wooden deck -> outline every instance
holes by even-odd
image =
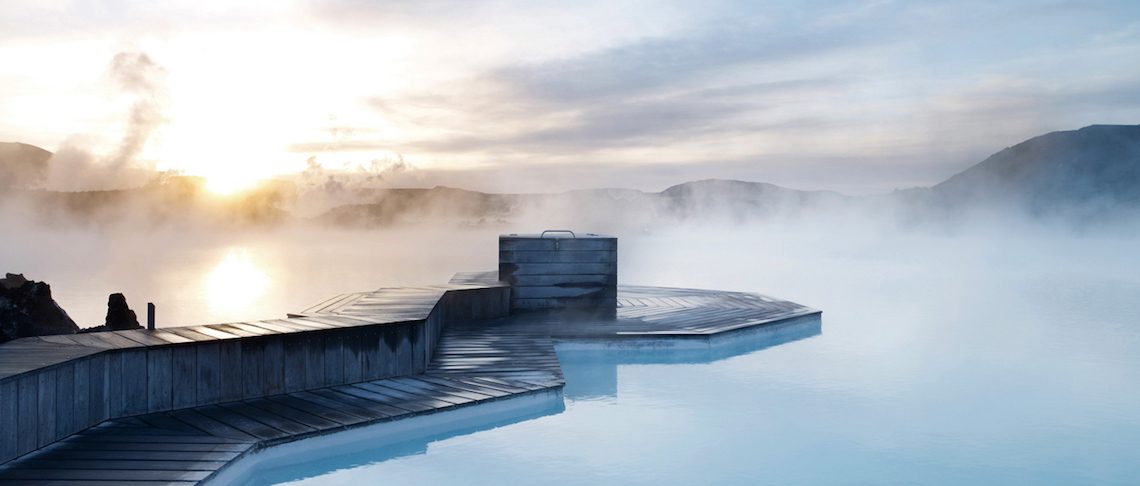
[[[491,320],[455,319],[444,328],[424,374],[380,379],[108,420],[0,467],[0,484],[91,485],[198,484],[236,460],[265,447],[364,425],[450,410],[501,399],[561,390],[564,383],[554,346],[564,340],[598,340],[620,342],[629,340],[682,341],[710,344],[713,337],[790,322],[799,319],[818,319],[819,311],[785,301],[747,293],[619,286],[617,319],[570,320],[563,312],[523,313]],[[346,294],[289,317],[324,324],[345,319],[373,320],[379,316],[400,320],[429,311],[430,307],[398,289]],[[458,274],[449,286],[478,286],[492,283],[495,272]],[[165,330],[172,335],[182,335],[185,330]],[[35,352],[29,351],[19,356],[25,360]]]

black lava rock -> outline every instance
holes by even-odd
[[[0,282],[0,342],[23,337],[60,334],[73,334],[79,331],[78,326],[52,298],[50,286],[46,283],[27,280],[23,275],[8,273]]]
[[[108,308],[105,323],[105,327],[110,330],[125,330],[140,329],[143,327],[139,323],[135,312],[129,308],[124,295],[121,293],[114,293],[109,295],[108,302]]]

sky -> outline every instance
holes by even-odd
[[[623,187],[655,191],[691,179],[730,178],[861,195],[934,184],[1001,149],[1040,134],[1098,124],[1140,124],[1140,1],[1059,2],[727,1],[475,1],[261,0],[202,1],[6,0],[0,3],[0,140],[31,143],[95,166],[127,166],[182,171],[230,187],[314,167],[376,173],[390,186],[449,186],[500,192],[541,192],[593,187]]]

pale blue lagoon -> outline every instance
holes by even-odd
[[[726,243],[710,236],[670,237],[666,246],[655,238],[631,238],[623,244],[624,282],[761,291],[823,309],[822,327],[806,326],[789,336],[749,338],[709,351],[559,350],[566,377],[564,398],[409,431],[335,436],[292,444],[285,454],[256,456],[238,464],[249,484],[875,484],[1136,484],[1140,474],[1140,264],[1129,241],[1108,239],[1024,240],[918,237],[888,243],[872,237],[813,245],[817,234],[761,240],[737,234]],[[751,252],[747,266],[730,262]],[[701,251],[720,243],[720,252]]]

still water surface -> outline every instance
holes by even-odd
[[[822,334],[763,348],[764,343],[742,343],[732,352],[695,359],[614,352],[561,352],[567,379],[565,408],[403,441],[386,438],[333,460],[258,465],[252,484],[499,484],[510,483],[597,484],[866,484],[1135,484],[1140,472],[1140,264],[1134,241],[1087,238],[836,235],[821,232],[730,231],[622,235],[622,282],[757,291],[824,309]],[[175,243],[169,251],[146,257],[154,275],[143,276],[138,291],[183,304],[166,306],[183,324],[278,316],[338,292],[445,280],[452,271],[495,267],[493,233],[425,234],[418,245],[399,246],[402,235],[342,234],[307,240],[301,245],[272,237],[194,246],[196,254]],[[65,301],[83,302],[81,293],[54,285]],[[240,296],[233,310],[216,307],[223,294]],[[249,282],[212,295],[212,288],[236,281]],[[81,288],[93,279],[64,277]]]

